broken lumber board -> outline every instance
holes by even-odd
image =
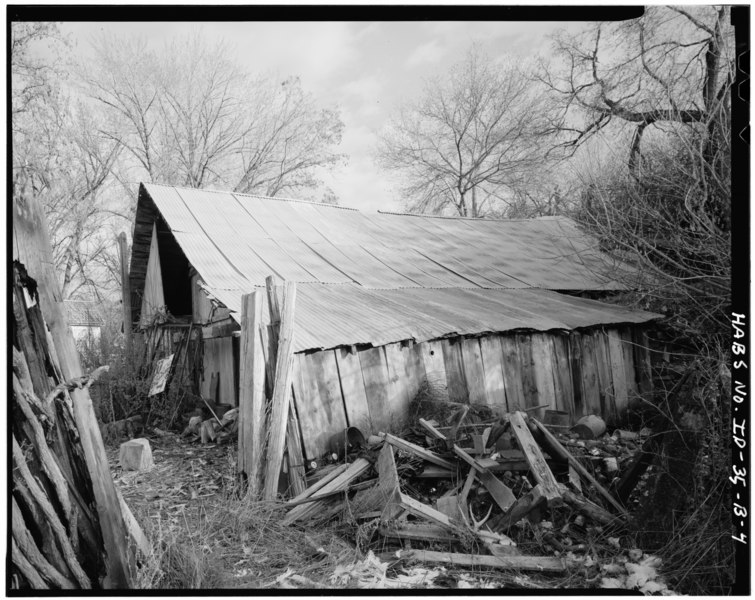
[[[455,470],[455,465],[449,461],[430,451],[389,433],[381,433],[380,435],[391,445],[413,454],[429,462],[446,469]]]
[[[525,420],[525,414],[519,411],[510,414],[509,420],[520,447],[529,465],[533,476],[540,486],[542,493],[549,505],[559,505],[563,504],[558,484],[546,462],[538,445],[534,439]]]
[[[316,492],[332,481],[348,469],[349,465],[347,464],[338,465],[338,466],[306,489],[301,493],[292,499],[293,502],[311,496]]]
[[[321,488],[313,497],[325,494],[334,490],[343,489],[370,468],[370,462],[363,458],[359,458],[353,463],[342,473]],[[288,513],[280,522],[284,525],[289,525],[299,520],[315,514],[321,509],[321,502],[313,502],[308,504],[294,507]],[[323,500],[327,500],[326,496]]]
[[[543,434],[551,447],[556,452],[572,466],[577,472],[581,476],[594,486],[599,493],[625,518],[627,515],[627,511],[584,467],[558,440],[544,425],[534,418],[533,422],[536,426]]]
[[[422,478],[453,478],[456,476],[456,472],[451,470],[432,465],[430,466],[426,466],[423,471],[415,477]]]
[[[421,426],[435,439],[446,441],[447,437],[426,420],[421,417],[418,421]]]
[[[596,504],[591,502],[583,496],[572,492],[562,485],[562,495],[564,499],[569,505],[594,521],[603,525],[610,525],[620,521],[620,519]]]
[[[294,317],[296,300],[296,282],[288,282],[284,288],[283,305],[279,335],[279,342],[276,366],[276,372],[271,403],[271,412],[264,479],[263,499],[272,500],[276,498],[285,447],[290,403],[292,394]]]
[[[411,550],[402,553],[402,558],[424,562],[429,562],[472,567],[485,567],[505,569],[547,572],[562,572],[567,570],[570,566],[579,564],[575,561],[552,557],[524,556],[492,556],[424,550]]]
[[[260,291],[242,296],[240,352],[239,383],[238,454],[238,472],[246,475],[249,495],[256,498],[261,490],[264,441],[266,436],[265,415],[265,361],[261,331],[263,326],[262,315],[263,297]]]
[[[488,524],[495,531],[507,531],[515,524],[534,510],[538,508],[545,502],[545,498],[542,493],[539,484],[527,493],[521,496],[506,514],[500,516]]]
[[[457,542],[459,538],[446,528],[435,524],[425,523],[406,523],[399,526],[386,524],[381,522],[378,528],[379,533],[383,536],[389,538],[414,540],[438,542]]]
[[[487,469],[458,446],[454,444],[454,449],[455,453],[472,467],[476,472],[477,476],[499,506],[505,511],[509,509],[515,502],[516,498],[510,488],[509,488]]]
[[[361,482],[351,485],[349,485],[342,489],[338,489],[315,496],[306,497],[296,500],[289,500],[282,505],[286,508],[291,508],[305,504],[322,500],[339,494],[359,491],[367,489],[375,485],[377,481],[375,478],[370,480]]]
[[[400,491],[400,483],[396,467],[393,447],[389,444],[384,444],[378,457],[376,465],[379,479],[378,492],[382,499],[382,510],[381,519],[395,519],[403,510],[397,501]]]

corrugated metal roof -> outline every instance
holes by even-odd
[[[241,295],[263,287],[266,275],[299,283],[296,316],[295,351],[358,344],[380,345],[407,339],[422,341],[457,334],[469,335],[516,330],[564,330],[612,324],[645,322],[662,316],[560,294],[545,289],[603,290],[621,288],[597,272],[602,260],[591,241],[567,219],[551,218],[511,221],[455,219],[363,212],[325,205],[147,184],[143,186],[190,262],[204,281],[207,291],[231,310],[233,318],[240,322]]]
[[[555,217],[529,220],[448,219],[429,216],[358,212],[337,206],[258,197],[242,194],[144,184],[147,191],[197,271],[217,280],[218,287],[260,285],[271,271],[282,279],[299,282],[340,283],[354,282],[371,289],[392,289],[410,287],[529,288],[584,290],[624,289],[606,275],[613,266],[597,251],[595,242],[577,229],[569,219]]]
[[[503,332],[515,330],[567,330],[619,324],[641,324],[663,316],[657,314],[539,289],[520,289],[516,290],[451,288],[431,289],[370,290],[354,284],[330,285],[304,283],[298,285],[294,344],[296,352],[319,348],[331,348],[343,345],[371,344],[377,346],[408,339],[419,342],[454,335],[476,335],[488,332]],[[232,310],[231,317],[240,322],[241,296],[249,291],[210,289],[211,293]]]

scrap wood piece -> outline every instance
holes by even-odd
[[[506,514],[497,517],[489,522],[489,527],[495,531],[507,531],[515,524],[531,512],[539,508],[545,501],[545,497],[542,492],[540,484],[538,484],[527,493],[521,496],[514,504]]]
[[[457,413],[454,418],[448,437],[451,441],[455,441],[457,436],[458,430],[466,418],[470,407],[467,405],[463,405],[461,409]]]
[[[411,550],[402,553],[402,558],[424,562],[433,562],[453,565],[534,571],[545,572],[562,572],[578,564],[578,562],[554,557],[536,556],[493,556],[448,552],[442,552],[426,550]]]
[[[378,527],[378,531],[383,537],[400,539],[439,542],[456,542],[459,538],[446,528],[437,524],[425,523],[405,523],[397,525],[381,522]]]
[[[517,501],[511,489],[502,482],[491,472],[457,445],[454,445],[454,452],[472,467],[477,476],[499,506],[505,511]]]
[[[391,445],[410,453],[414,454],[419,457],[438,466],[455,471],[455,465],[449,461],[441,457],[435,453],[391,434],[381,432],[381,436]]]
[[[627,511],[584,467],[558,440],[545,426],[536,419],[531,420],[542,433],[554,452],[558,454],[562,459],[567,460],[572,467],[585,479],[594,486],[599,493],[616,509],[623,518],[629,517]]]
[[[335,479],[350,467],[348,464],[341,464],[327,474],[302,492],[293,498],[291,502],[297,501],[312,496],[316,492]]]
[[[344,489],[353,481],[369,469],[371,465],[367,459],[363,458],[359,458],[355,462],[351,463],[345,471],[323,486],[314,496],[315,497],[324,495],[333,490]],[[317,513],[323,507],[323,500],[292,508],[282,520],[282,524],[288,525]],[[324,500],[329,499],[325,496]]]
[[[621,521],[621,519],[594,503],[590,501],[580,494],[572,492],[562,485],[561,489],[564,500],[575,509],[597,522],[604,525],[610,525]]]
[[[436,466],[425,466],[423,471],[416,475],[416,477],[421,478],[437,478],[442,479],[449,478],[453,478],[456,476],[456,472]]]
[[[400,484],[396,466],[393,447],[389,444],[384,444],[379,454],[375,467],[378,473],[378,484],[371,489],[364,492],[354,501],[360,514],[377,510],[380,511],[382,521],[395,520],[403,511],[397,500],[400,489]]]
[[[435,439],[443,441],[447,441],[447,437],[434,426],[426,420],[421,417],[418,421],[421,426]]]
[[[525,421],[525,416],[523,412],[518,411],[511,414],[509,419],[516,438],[534,477],[540,486],[541,492],[550,506],[559,506],[563,504],[559,486],[545,460],[539,446],[534,439]]]
[[[341,489],[337,489],[322,493],[316,496],[311,496],[294,500],[289,500],[282,505],[287,508],[292,508],[301,505],[319,501],[339,494],[343,494],[351,492],[364,490],[374,486],[377,481],[375,478],[370,480],[348,485]]]
[[[271,414],[264,480],[263,499],[272,500],[276,498],[285,447],[293,379],[293,355],[294,317],[297,291],[296,282],[288,282],[284,289],[283,302],[275,376],[271,406]]]

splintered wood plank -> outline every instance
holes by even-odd
[[[627,511],[614,497],[611,493],[602,486],[587,470],[559,441],[544,425],[535,419],[532,420],[545,439],[552,452],[558,455],[563,459],[567,460],[570,466],[584,479],[594,486],[597,491],[625,518],[627,515]]]
[[[247,476],[248,493],[252,496],[257,496],[261,490],[264,443],[266,436],[265,409],[266,400],[264,391],[265,371],[265,360],[263,350],[263,343],[260,333],[262,318],[262,291],[242,296],[240,352],[239,418],[238,437],[238,470]]]
[[[601,416],[600,407],[600,401],[599,384],[597,371],[595,345],[593,337],[591,333],[587,332],[581,336],[582,350],[582,382],[584,414],[595,414]]]
[[[534,439],[525,420],[525,414],[521,412],[510,413],[510,421],[512,429],[530,467],[532,475],[540,485],[542,495],[551,506],[562,504],[561,495],[558,483],[547,464],[537,443]]]
[[[472,471],[476,471],[476,475],[493,498],[503,511],[507,510],[515,503],[516,499],[511,489],[498,479],[487,469],[458,446],[454,444],[454,452],[472,467]]]
[[[468,338],[461,341],[461,349],[465,380],[467,384],[469,399],[470,404],[488,405],[486,394],[485,385],[485,377],[479,340],[475,338]]]
[[[459,523],[449,517],[445,514],[431,507],[426,505],[403,493],[399,492],[398,496],[400,500],[401,507],[413,515],[427,520],[440,526],[452,531],[457,531],[460,527]]]
[[[571,370],[569,361],[568,342],[568,337],[564,335],[554,335],[551,339],[553,346],[555,369],[554,385],[556,390],[556,409],[567,412],[573,416],[574,414],[574,394],[571,376]]]
[[[520,374],[524,397],[524,403],[521,408],[533,407],[538,405],[538,392],[535,380],[535,371],[533,363],[532,348],[532,342],[530,334],[516,334],[517,351],[520,363]]]
[[[268,430],[268,444],[265,469],[263,497],[266,500],[274,500],[278,492],[278,485],[285,447],[290,405],[292,391],[293,369],[294,320],[296,300],[296,284],[292,282],[286,284],[283,299],[283,304],[279,334],[279,342],[275,373],[275,380],[271,405],[271,413]]]
[[[395,519],[403,510],[399,503],[400,487],[400,482],[396,467],[393,447],[389,444],[384,444],[378,457],[376,468],[379,477],[378,488],[381,501],[377,508],[382,508],[381,520],[387,520]]]
[[[338,379],[335,355],[333,351],[323,351],[306,355],[296,354],[298,377],[298,384],[294,387],[297,411],[304,444],[304,454],[308,460],[313,460],[332,450],[331,439],[346,428],[346,417]]]
[[[321,488],[319,491],[309,496],[309,498],[323,497],[323,501],[315,501],[305,504],[301,504],[291,509],[281,521],[282,525],[289,525],[297,520],[301,520],[321,512],[323,508],[323,504],[334,491],[346,489],[349,484],[371,468],[371,464],[366,458],[358,458],[355,462],[348,466],[346,470]]]
[[[391,411],[389,391],[389,375],[383,346],[359,351],[358,355],[361,367],[365,390],[371,421],[371,427],[374,432],[391,428]]]
[[[637,381],[638,393],[645,396],[652,392],[652,374],[650,358],[650,346],[648,337],[646,332],[634,330],[634,335],[634,362],[637,375]]]
[[[628,388],[624,363],[624,356],[620,334],[614,329],[607,330],[608,339],[609,355],[611,367],[611,371],[614,388],[615,409],[617,413],[621,413],[628,407]]]
[[[549,404],[549,409],[556,409],[556,404],[554,374],[554,364],[552,349],[552,345],[550,341],[551,335],[542,333],[535,333],[531,334],[533,370],[535,383],[538,398],[537,405]],[[544,409],[536,411],[537,416],[542,416]]]
[[[387,443],[419,457],[438,466],[442,467],[446,469],[455,470],[455,466],[450,462],[433,452],[389,433],[384,433],[383,435]]]
[[[516,338],[513,334],[506,336],[498,336],[501,346],[503,363],[504,385],[506,397],[507,410],[511,411],[526,407],[524,390],[521,373],[522,369],[520,363]]]
[[[486,401],[487,405],[500,410],[500,412],[508,412],[505,393],[503,370],[503,355],[500,340],[498,336],[485,336],[479,339],[482,361],[484,372],[484,382]]]
[[[446,382],[446,374],[442,344],[440,341],[426,341],[417,345],[418,351],[422,361],[427,382],[434,387],[439,387],[445,390],[447,385]]]
[[[636,400],[637,390],[637,381],[634,357],[634,347],[631,329],[625,327],[619,330],[619,334],[622,342],[622,347],[624,360],[625,374],[629,402]]]
[[[494,556],[425,550],[409,550],[402,553],[402,557],[412,560],[470,567],[481,567],[514,570],[545,572],[564,572],[576,565],[577,561],[546,556]]]
[[[577,332],[573,331],[569,333],[569,358],[573,390],[574,406],[573,416],[577,418],[585,414],[583,394],[582,373],[582,353],[581,334]]]
[[[336,358],[344,405],[349,426],[357,427],[366,436],[377,432],[372,429],[372,425],[359,356],[347,348],[337,348],[334,352]]]
[[[467,403],[469,398],[464,372],[463,361],[460,338],[444,339],[442,343],[444,362],[445,366],[449,399],[454,402]]]
[[[613,395],[614,395],[607,338],[606,333],[602,330],[594,330],[592,334],[594,341],[600,403],[601,413],[598,413],[607,421],[613,421],[616,415],[614,408]]]

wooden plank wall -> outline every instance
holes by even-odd
[[[233,406],[237,406],[236,391],[237,385],[236,380],[238,368],[234,359],[233,339],[230,335],[225,337],[211,338],[204,338],[203,361],[204,370],[200,388],[201,395],[208,399],[212,399],[211,383],[214,379],[213,374],[219,379],[219,402]]]
[[[355,426],[366,436],[383,431],[399,431],[406,423],[412,401],[425,380],[438,392],[452,401],[488,406],[501,413],[547,404],[552,408],[569,412],[573,421],[586,414],[598,414],[611,421],[639,394],[649,390],[649,363],[642,333],[627,327],[563,333],[522,333],[436,340],[415,344],[397,343],[375,348],[345,348],[295,355],[294,397],[302,431],[304,453],[307,460],[314,460],[326,453],[336,451],[335,442],[346,427]]]

